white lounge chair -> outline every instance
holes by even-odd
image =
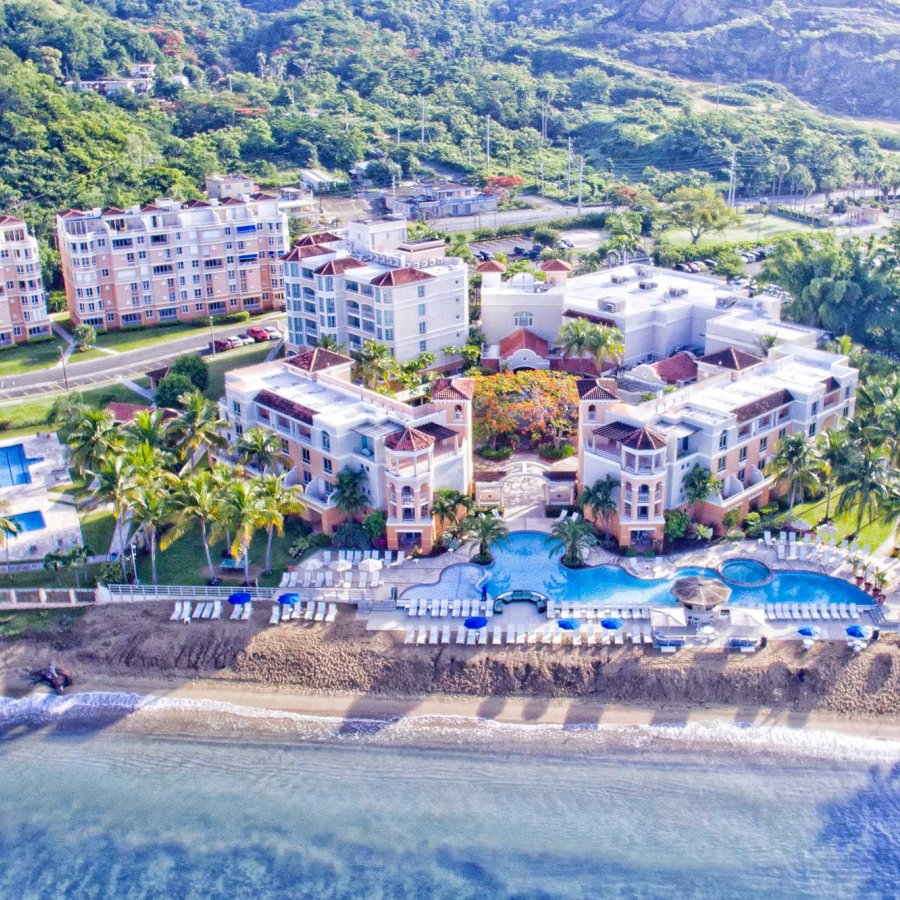
[[[828,603],[824,601],[821,605],[821,612],[823,620],[829,620],[832,618]]]
[[[562,642],[562,632],[558,630],[553,633],[552,638],[552,645],[556,647],[561,646]]]
[[[304,615],[304,621],[313,621],[315,616],[315,601],[309,600]]]
[[[624,645],[624,639],[621,630],[617,630],[614,634],[614,643],[619,646]]]
[[[582,642],[582,636],[580,631],[577,630],[572,633],[572,646],[577,647],[581,646]]]
[[[323,550],[323,560],[326,565],[332,561],[332,551],[328,550]]]
[[[201,614],[201,618],[205,620],[211,618],[213,614],[214,605],[211,601],[203,605],[203,609]]]
[[[441,637],[441,644],[449,644],[451,639],[451,630],[449,625],[444,625],[442,630]]]
[[[507,628],[506,644],[514,644],[516,640],[516,629],[514,625],[509,625]]]
[[[175,621],[181,619],[183,614],[183,602],[179,601],[175,603],[173,614],[170,615],[170,621]]]
[[[338,609],[336,603],[330,603],[328,607],[327,613],[325,617],[325,622],[328,623],[334,622],[336,618]]]
[[[232,621],[236,621],[240,619],[242,614],[242,606],[238,605],[235,605],[232,610],[231,614],[228,618]]]
[[[478,637],[478,641],[476,642],[480,645],[487,645],[487,629],[483,628],[477,631]]]
[[[279,603],[273,603],[271,614],[270,613],[269,625],[274,625],[280,623],[281,613],[281,608]]]
[[[466,645],[475,645],[477,638],[477,634],[475,629],[469,629],[466,638]]]
[[[327,607],[325,602],[320,601],[316,604],[316,608],[314,617],[314,621],[320,622],[324,621],[327,611]]]
[[[492,645],[502,645],[502,630],[500,626],[495,626],[493,630]]]
[[[406,628],[405,635],[404,644],[413,644],[415,637],[415,628],[411,626]]]
[[[852,619],[859,620],[860,616],[859,608],[857,604],[854,603],[849,606],[849,611]]]
[[[428,629],[424,626],[420,626],[418,630],[416,641],[416,645],[422,645],[426,644],[428,635]]]
[[[362,590],[366,589],[368,586],[368,572],[362,569],[359,573],[358,587]]]
[[[220,619],[222,615],[222,601],[215,601],[213,604],[213,609],[211,615],[211,619]]]
[[[457,632],[456,644],[459,645],[464,644],[466,639],[466,629],[460,625]]]
[[[433,626],[430,630],[429,635],[429,644],[438,644],[439,630],[437,626]]]
[[[249,603],[244,604],[242,608],[241,621],[249,621],[251,618],[253,610],[252,602],[247,602]]]

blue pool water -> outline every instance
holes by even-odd
[[[747,585],[761,584],[769,581],[773,574],[769,567],[755,560],[743,559],[733,559],[725,562],[719,570],[725,581],[731,586],[735,583]]]
[[[46,523],[42,513],[39,511],[29,511],[8,516],[8,518],[18,524],[21,533],[41,530],[46,528]]]
[[[438,584],[413,586],[403,594],[415,599],[448,598],[478,599],[481,594],[481,585],[485,578],[489,596],[493,597],[510,590],[536,590],[557,601],[578,602],[603,602],[618,606],[675,604],[670,588],[678,578],[696,574],[718,579],[715,570],[693,566],[681,567],[673,576],[656,579],[636,578],[617,565],[574,570],[561,566],[559,552],[550,557],[544,534],[532,532],[520,532],[511,535],[503,544],[493,547],[494,563],[486,569],[472,564],[461,564],[445,570]],[[819,602],[872,604],[871,597],[847,582],[815,572],[777,572],[771,581],[761,586],[745,587],[731,584],[731,603],[755,605],[771,602]]]
[[[28,466],[30,460],[27,458],[22,443],[10,446],[0,447],[0,487],[8,487],[17,485],[28,484],[32,481]]]

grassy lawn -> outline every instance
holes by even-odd
[[[157,554],[159,584],[204,585],[209,580],[198,527],[193,527],[165,551]],[[285,530],[283,538],[274,537],[272,551],[272,574],[259,579],[260,586],[277,586],[288,563],[292,562],[286,552],[301,534],[298,528],[289,526]],[[266,534],[261,530],[252,541],[250,557],[252,564],[262,566],[265,560]],[[138,559],[138,574],[143,583],[151,583],[149,553],[144,552]],[[218,562],[224,543],[220,543],[212,548],[214,564]],[[242,577],[236,577],[233,583],[239,584]]]
[[[32,634],[52,635],[65,633],[80,617],[85,610],[79,609],[62,609],[30,610],[0,611],[0,639],[14,639]]]
[[[54,339],[44,342],[14,346],[0,349],[0,377],[19,375],[40,369],[51,367],[59,362],[59,350],[64,346],[61,341]]]
[[[795,232],[814,230],[811,227],[776,215],[742,214],[740,224],[724,231],[706,235],[700,239],[700,245],[712,243],[752,241],[764,244],[779,235]],[[686,230],[673,230],[665,232],[662,236],[665,240],[674,245],[688,245],[692,241]]]
[[[100,555],[108,552],[115,526],[113,514],[110,510],[96,510],[82,516],[81,523],[84,544],[94,554]]]
[[[221,353],[214,357],[207,357],[209,372],[209,384],[205,394],[208,399],[218,401],[224,394],[225,373],[234,369],[251,365],[264,361],[267,355],[272,350],[272,345],[268,342],[231,351]]]
[[[873,551],[883,543],[890,535],[897,520],[879,519],[871,523],[864,524],[860,536],[860,545],[870,545]],[[834,492],[831,503],[830,514],[842,538],[854,533],[856,525],[856,514],[854,510],[839,516],[835,515],[836,506],[841,493],[840,489]],[[794,509],[794,518],[800,518],[812,525],[824,518],[826,502],[824,498],[817,501],[797,504]]]
[[[19,403],[0,406],[0,437],[4,438],[21,436],[48,429],[47,417],[57,397],[52,396]],[[146,405],[146,400],[123,385],[113,384],[81,393],[86,403],[96,406],[103,406],[112,401],[116,401]]]

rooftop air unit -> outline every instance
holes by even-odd
[[[611,282],[618,285],[627,283],[630,279],[629,280],[629,276],[622,274],[615,274],[611,276]]]
[[[683,287],[677,287],[673,286],[668,289],[668,295],[672,297],[680,297],[688,295],[688,289]]]
[[[650,279],[644,279],[639,282],[639,288],[645,291],[652,290],[658,287],[658,283],[654,280]]]

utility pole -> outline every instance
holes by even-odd
[[[295,96],[293,87],[289,86],[287,90],[290,98],[290,102],[292,107],[296,106],[295,105]]]
[[[541,104],[541,124],[542,146],[546,144],[547,136],[547,103],[546,99],[542,99]]]
[[[67,393],[69,389],[69,385],[67,375],[66,363],[65,356],[65,349],[61,346],[59,347],[60,361],[62,366],[64,379],[65,389]]]
[[[399,121],[396,126],[396,142],[399,147],[401,141],[400,134],[400,126]]]
[[[541,192],[543,193],[545,189],[545,181],[544,162],[542,154],[540,160],[540,176]]]
[[[566,195],[567,197],[571,196],[571,172],[572,150],[572,141],[569,137],[567,145],[566,170]]]
[[[735,203],[736,181],[736,150],[733,149],[731,157],[729,177],[728,206],[733,207]]]
[[[350,128],[349,127],[349,110],[347,105],[345,102],[344,107],[344,119],[345,133],[349,133]]]
[[[720,77],[717,72],[716,79],[716,110],[718,114],[720,107]]]
[[[486,169],[489,173],[491,161],[491,148],[490,143],[491,139],[490,132],[490,127],[491,119],[489,115],[486,120]]]
[[[584,156],[579,154],[578,194],[577,207],[578,216],[580,216],[582,212],[583,181]]]
[[[426,102],[424,96],[419,99],[421,99],[421,125],[420,144],[424,147],[426,140]]]

